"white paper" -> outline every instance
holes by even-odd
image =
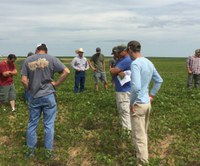
[[[122,87],[125,83],[132,81],[131,80],[131,71],[129,70],[125,71],[124,70],[125,75],[124,78],[121,79],[120,76],[117,76],[118,79]]]

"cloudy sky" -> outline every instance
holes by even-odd
[[[157,56],[164,57],[168,56],[175,57],[186,57],[192,54],[196,48],[200,48],[200,0],[121,0],[78,0],[74,1],[68,0],[0,0],[0,55],[7,55],[14,52],[17,56],[25,56],[30,51],[34,51],[38,43],[46,43],[49,50],[49,54],[57,56],[74,56],[76,49],[82,47],[85,51],[85,56],[90,56],[95,52],[95,47],[101,47],[103,52],[106,56],[110,55],[113,46],[122,44],[126,44],[131,40],[137,40],[141,42],[143,56]]]

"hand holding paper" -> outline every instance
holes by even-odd
[[[124,78],[121,79],[119,75],[117,77],[122,87],[125,83],[132,81],[131,80],[131,71],[129,70],[125,71],[124,72],[125,75]]]

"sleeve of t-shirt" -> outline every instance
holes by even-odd
[[[104,63],[104,55],[102,53],[102,60]]]
[[[94,57],[94,55],[92,55],[90,59],[90,61],[93,61]]]
[[[1,73],[8,71],[7,70],[5,66],[5,62],[2,62],[1,65]]]
[[[125,59],[124,59],[119,63],[115,66],[117,67],[122,71],[123,71],[130,67],[131,61],[130,62],[127,58]]]
[[[0,73],[2,73],[2,63],[0,63]]]
[[[55,72],[62,72],[66,67],[59,59],[55,57],[54,59],[54,63],[52,64],[54,64],[54,68]]]
[[[26,63],[27,65],[26,60],[22,65],[21,72],[22,77],[23,76],[27,76],[28,74],[27,75],[27,70]]]

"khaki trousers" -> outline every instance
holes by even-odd
[[[131,119],[132,135],[132,139],[136,149],[136,154],[138,161],[138,163],[148,163],[148,138],[147,133],[149,120],[149,116],[151,108],[151,104],[150,103],[144,104],[140,104],[136,103],[135,105],[134,103],[134,113],[131,112]]]
[[[116,92],[116,99],[117,109],[120,116],[122,127],[126,129],[131,130],[130,114],[130,93],[128,92]]]

